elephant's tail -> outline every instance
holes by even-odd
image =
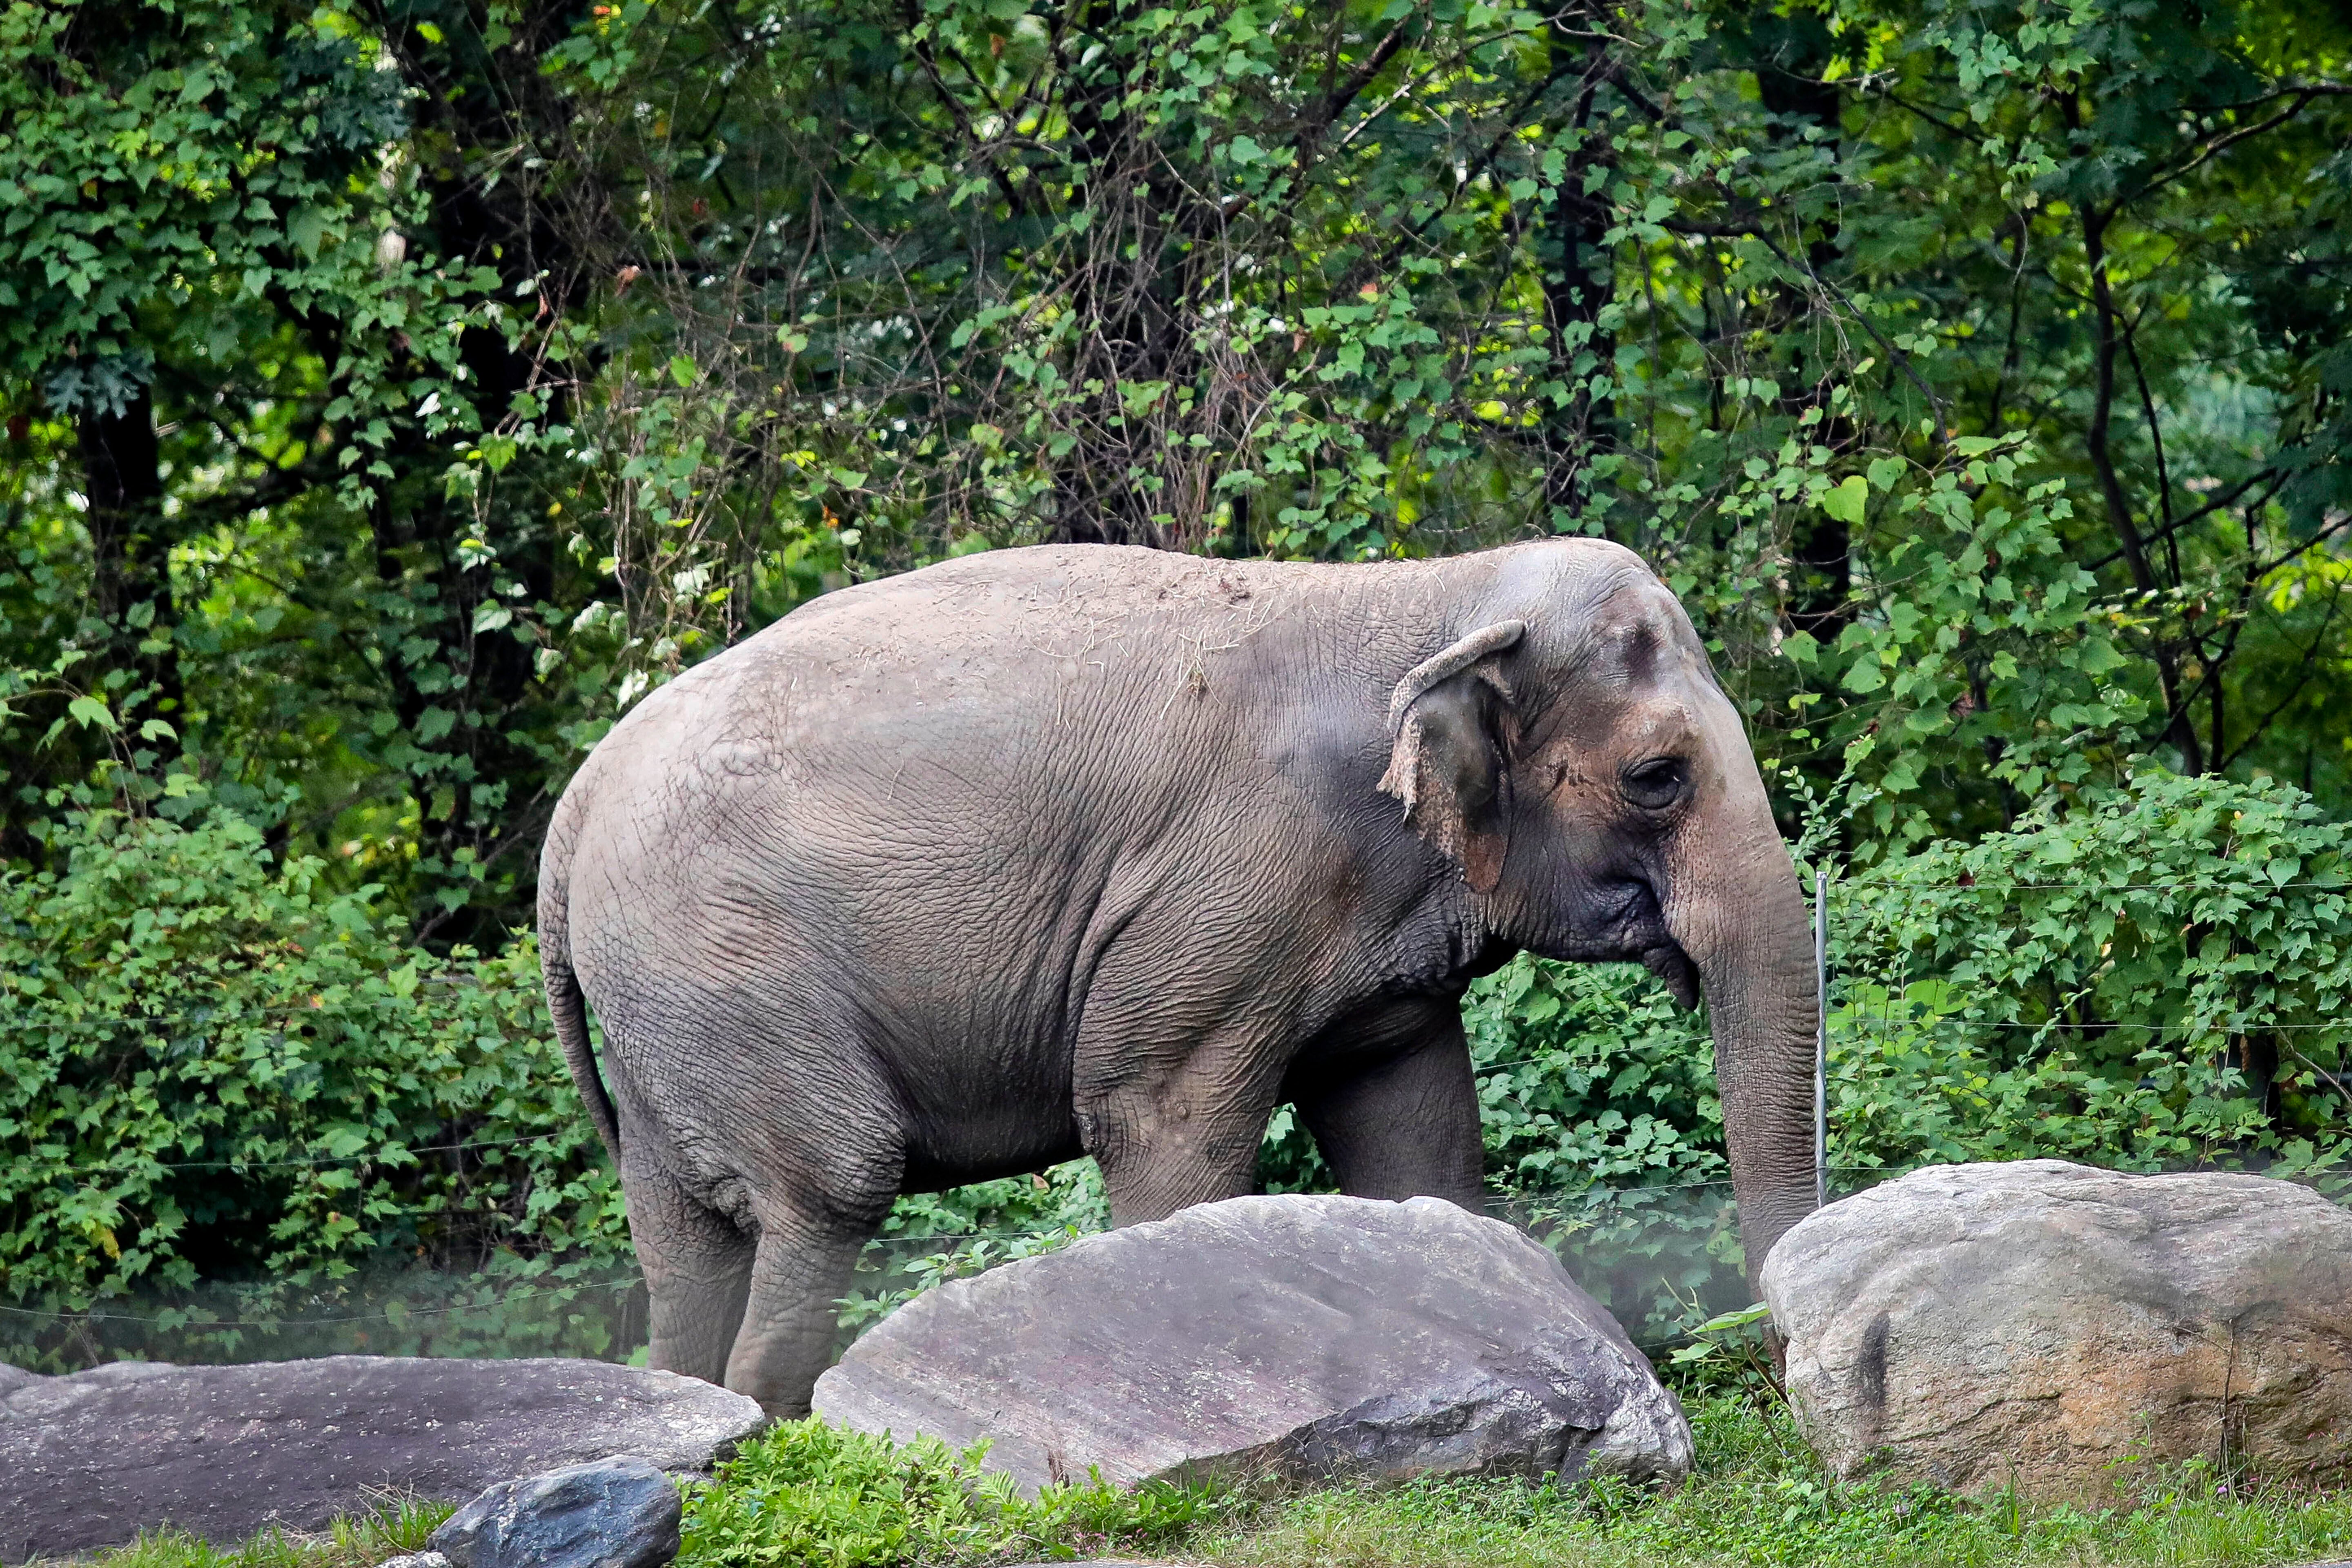
[[[617,1166],[620,1157],[620,1139],[614,1104],[602,1080],[588,1027],[584,996],[572,963],[569,922],[569,879],[581,809],[572,792],[567,792],[553,815],[542,856],[539,886],[539,931],[544,987],[554,1030],[590,1121]]]

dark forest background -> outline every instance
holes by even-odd
[[[2040,1151],[2126,1163],[2250,1163],[2331,1182],[2352,1156],[2345,847],[2352,777],[2352,11],[2340,1],[1661,0],[1527,7],[1440,0],[1160,5],[1128,0],[7,0],[0,26],[0,1297],[57,1307],[220,1278],[330,1282],[383,1258],[541,1267],[624,1248],[617,1199],[547,1043],[529,932],[538,840],[567,775],[620,711],[676,672],[828,589],[953,554],[1052,540],[1343,562],[1586,531],[1642,550],[1683,596],[1748,719],[1801,868],[1832,873],[1834,1158],[1857,1168]],[[1498,1187],[1520,1194],[1713,1180],[1722,1160],[1703,1033],[1633,974],[1519,963],[1473,994]],[[1085,1210],[1084,1173],[908,1208],[909,1225],[1040,1224]],[[1312,1182],[1312,1152],[1278,1117],[1267,1179]]]

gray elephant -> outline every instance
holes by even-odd
[[[1817,996],[1804,910],[1741,726],[1678,603],[1636,554],[1571,539],[1446,559],[1345,565],[1218,562],[1141,549],[1077,546],[983,552],[826,595],[647,697],[598,745],[560,802],[544,848],[539,904],[545,977],[556,1027],[591,1115],[616,1158],[651,1300],[653,1365],[726,1384],[782,1416],[805,1412],[856,1254],[898,1197],[1095,1156],[1119,1225],[1248,1192],[1269,1113],[1293,1102],[1347,1194],[1481,1202],[1480,1118],[1457,1003],[1469,980],[1522,951],[1574,961],[1639,960],[1711,1014],[1734,1184],[1750,1269],[1813,1202],[1810,1073]],[[583,997],[603,1022],[605,1093],[586,1031]]]

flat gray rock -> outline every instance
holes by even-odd
[[[1394,1204],[1339,1196],[1240,1197],[1076,1242],[924,1293],[869,1331],[815,1386],[814,1411],[829,1421],[903,1439],[934,1435],[959,1447],[991,1439],[986,1468],[1010,1472],[1026,1490],[1098,1471],[1108,1482],[1274,1473],[1297,1479],[1398,1479],[1422,1473],[1681,1477],[1691,1464],[1691,1436],[1678,1405],[1612,1319],[1570,1279],[1554,1253],[1509,1226],[1432,1198]]]
[[[2139,1176],[2044,1160],[1929,1167],[1817,1211],[1781,1237],[1760,1271],[1763,1293],[1787,1344],[1788,1387],[1801,1430],[1840,1478],[1875,1475],[1972,1491],[2013,1484],[2033,1500],[2111,1501],[2131,1459],[2247,1458],[2266,1478],[2337,1484],[2352,1479],[2352,1215],[2300,1185],[2254,1176],[2210,1173]]]
[[[141,1531],[169,1523],[222,1547],[271,1527],[315,1531],[338,1513],[363,1512],[385,1489],[457,1502],[515,1477],[624,1454],[642,1456],[665,1470],[697,1470],[766,1424],[757,1402],[691,1378],[591,1361],[551,1359],[502,1361],[341,1356],[230,1367],[121,1363],[64,1377],[37,1379],[0,1394],[0,1561],[13,1563],[126,1542]]]

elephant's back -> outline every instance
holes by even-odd
[[[864,800],[872,769],[885,764],[905,784],[904,769],[1015,770],[1069,788],[1107,769],[1133,798],[1139,760],[1200,745],[1198,717],[1240,693],[1244,669],[1297,666],[1297,645],[1312,637],[1334,569],[1297,563],[1215,562],[1137,547],[1047,546],[980,553],[829,594],[682,675],[639,703],[600,745],[593,771],[672,793],[704,784],[733,795],[772,788],[771,808],[833,792],[849,807]]]
[[[1229,660],[1267,630],[1279,597],[1256,573],[1206,574],[1186,558],[1094,548],[984,555],[831,595],[654,692],[610,734],[581,773],[569,896],[576,968],[623,1058],[728,1030],[671,1015],[709,1008],[792,1039],[799,1072],[842,1071],[819,1041],[888,1040],[889,1079],[940,1168],[985,1168],[995,1155],[958,1140],[1069,1101],[1069,1056],[1089,957],[1164,878],[1169,823],[1195,823],[1238,742],[1231,722],[1206,723],[1178,655],[1202,661],[1221,684]]]
[[[1222,686],[1237,654],[1283,663],[1268,637],[1290,631],[1313,568],[1230,567],[1154,551],[1069,547],[991,552],[831,594],[650,694],[606,736],[572,785],[577,829],[569,899],[584,974],[672,964],[709,975],[752,953],[761,973],[833,970],[857,974],[866,1002],[948,1028],[983,1026],[971,1011],[1063,997],[1089,920],[1133,855],[1194,808],[1240,741],[1233,722],[1207,721],[1192,663]],[[896,975],[906,994],[875,996],[879,974]],[[965,975],[985,976],[984,992],[959,993]]]

